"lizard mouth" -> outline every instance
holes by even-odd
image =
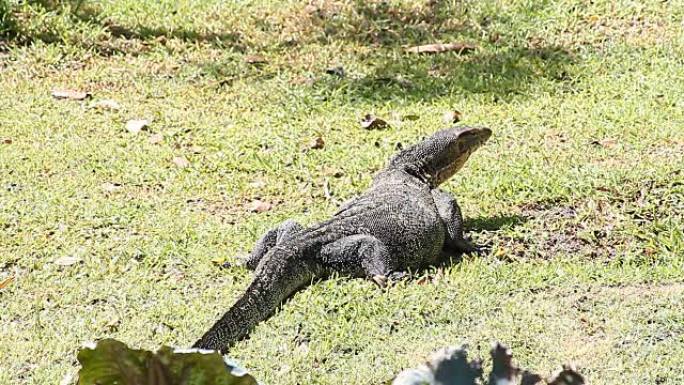
[[[458,171],[462,168],[469,157],[472,151],[469,150],[459,155],[453,162],[438,170],[435,174],[435,181],[438,185],[442,183],[450,178]]]
[[[460,133],[457,140],[452,154],[453,160],[449,162],[443,167],[437,170],[434,174],[434,182],[438,185],[449,179],[451,177],[462,168],[472,153],[485,143],[488,140],[492,133],[490,129],[486,128],[476,128]]]

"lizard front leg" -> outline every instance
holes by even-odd
[[[254,270],[266,253],[273,247],[292,237],[298,233],[303,229],[303,226],[293,220],[286,220],[276,227],[266,232],[257,242],[253,250],[243,261],[243,265],[250,270]]]
[[[479,248],[468,241],[464,238],[463,225],[463,219],[461,211],[455,198],[445,191],[438,189],[432,189],[432,195],[440,216],[445,226],[447,232],[444,251],[455,251],[465,253],[479,252]]]

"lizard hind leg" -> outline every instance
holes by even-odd
[[[373,236],[361,234],[344,237],[323,247],[320,252],[321,264],[332,271],[356,277],[364,277],[385,276],[391,273],[396,266],[395,262],[387,248],[382,242]]]
[[[257,242],[254,248],[248,256],[244,257],[242,264],[249,270],[254,270],[262,259],[270,249],[286,240],[291,238],[302,230],[303,226],[293,220],[286,220],[276,227],[266,232]]]

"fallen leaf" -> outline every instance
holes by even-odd
[[[493,44],[494,44],[498,43],[501,39],[501,35],[497,32],[495,32],[489,36],[489,42]]]
[[[426,274],[426,276],[423,276],[416,281],[416,284],[419,285],[424,285],[428,283],[429,282],[429,278]]]
[[[60,99],[79,100],[83,100],[93,96],[88,92],[70,89],[54,89],[51,93],[54,98]]]
[[[251,202],[248,206],[248,211],[258,213],[262,213],[271,210],[273,206],[272,204],[267,202],[256,199]]]
[[[305,12],[309,14],[317,13],[319,10],[319,8],[312,4],[308,4],[304,9],[304,13]]]
[[[430,54],[446,52],[451,51],[455,51],[459,54],[462,54],[470,52],[476,49],[478,47],[476,45],[465,43],[446,43],[444,44],[438,43],[434,44],[430,44],[411,47],[406,49],[406,52],[421,54]]]
[[[121,325],[121,321],[118,317],[114,317],[107,322],[105,326],[110,333],[118,330],[120,323]]]
[[[14,280],[14,276],[10,276],[4,279],[5,280],[0,281],[0,289],[4,289],[6,287]]]
[[[212,259],[211,258],[211,262],[215,264],[215,265],[219,265],[219,266],[226,262],[226,258],[221,256],[220,257],[216,257]]]
[[[97,101],[96,101],[90,104],[88,108],[100,110],[117,111],[122,109],[121,105],[117,102],[113,100],[109,99],[105,99]]]
[[[581,385],[585,384],[585,381],[582,375],[581,375],[571,366],[567,365],[563,365],[562,369],[558,371],[547,381],[549,385]]]
[[[376,129],[381,129],[388,128],[389,124],[385,121],[370,114],[367,114],[361,121],[361,126],[365,129],[369,130]]]
[[[184,157],[179,157],[181,156],[177,157],[173,157],[172,161],[177,167],[181,168],[185,168],[190,166],[190,162]]]
[[[414,121],[419,120],[420,116],[416,114],[407,114],[409,115],[404,115],[402,116],[402,120],[409,121]]]
[[[587,18],[589,22],[594,23],[598,22],[600,18],[599,17],[598,15],[591,15]]]
[[[146,119],[133,119],[126,122],[126,128],[130,133],[135,134],[139,133],[143,128],[147,127],[150,123],[150,121]]]
[[[267,185],[265,181],[261,179],[257,179],[249,183],[250,186],[256,189],[260,189],[266,187],[266,185]]]
[[[444,113],[442,118],[444,122],[449,124],[458,122],[461,120],[462,114],[457,110],[452,110],[454,111],[449,111]]]
[[[10,138],[4,138],[2,141],[3,144],[12,144],[13,142],[14,141]]]
[[[325,143],[322,137],[319,136],[311,140],[308,146],[309,149],[323,149],[325,144]]]
[[[53,261],[56,265],[63,266],[69,266],[80,262],[83,260],[79,257],[75,256],[63,256]]]
[[[341,66],[334,66],[336,67],[331,67],[326,69],[326,73],[330,75],[334,75],[339,77],[341,78],[345,77],[345,71],[343,67]]]
[[[331,176],[335,178],[341,178],[343,175],[344,177],[344,172],[340,170],[334,169],[336,168],[327,167],[323,169],[323,174],[326,176]]]
[[[154,144],[158,144],[162,142],[163,140],[163,135],[158,133],[156,134],[152,134],[148,139],[149,143]]]
[[[122,188],[122,185],[118,183],[104,182],[101,186],[103,190],[110,193],[118,191]]]
[[[591,144],[600,146],[606,148],[610,148],[616,145],[617,144],[617,140],[616,139],[608,138],[603,138],[605,139],[597,140],[592,140]]]
[[[267,61],[263,56],[257,55],[249,55],[244,58],[245,62],[249,64],[263,64],[267,63]]]

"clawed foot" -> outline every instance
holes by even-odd
[[[235,261],[234,266],[240,267],[243,268],[250,270],[254,270],[255,266],[253,266],[253,261],[250,254],[243,254],[235,257],[236,263]]]
[[[379,288],[385,288],[387,287],[388,277],[384,275],[374,275],[371,279],[374,283],[378,285]]]
[[[464,254],[470,254],[478,256],[483,256],[488,253],[489,249],[485,246],[476,245],[465,239],[462,239],[456,242],[456,249]]]
[[[372,281],[376,284],[381,288],[386,288],[389,283],[398,281],[403,280],[409,277],[408,273],[404,271],[396,271],[398,272],[393,272],[388,275],[375,275],[371,277]]]

